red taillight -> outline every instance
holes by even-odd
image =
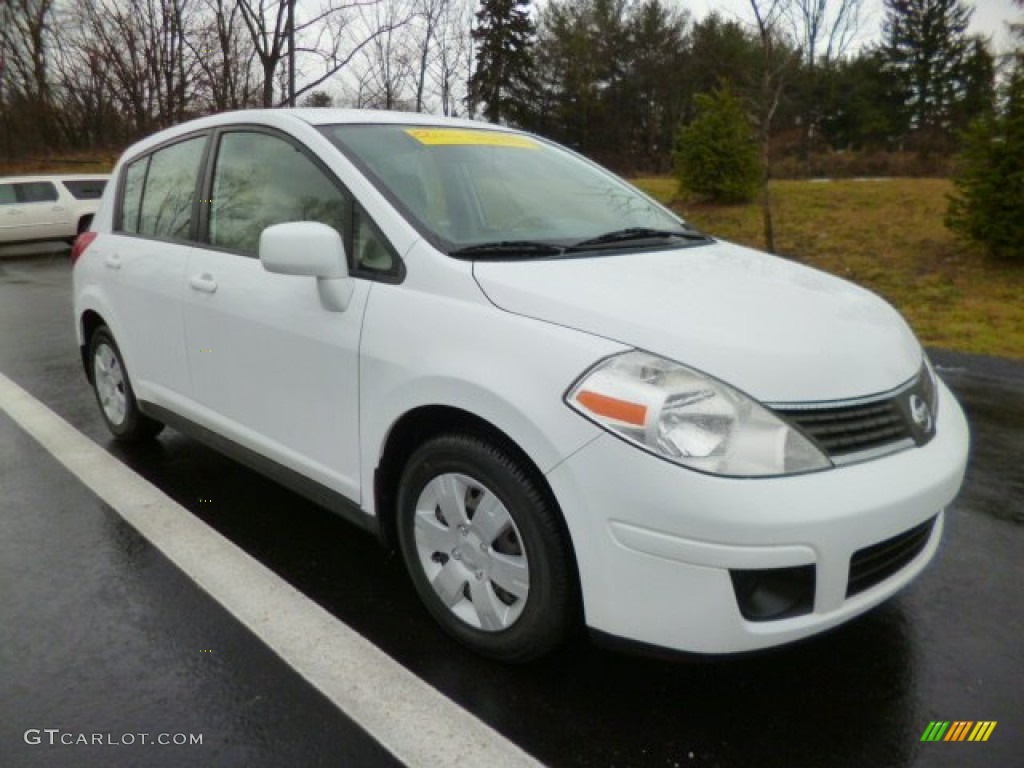
[[[74,265],[87,248],[93,241],[99,233],[91,231],[86,231],[78,235],[72,247],[70,255],[71,264]]]

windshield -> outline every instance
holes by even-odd
[[[434,243],[450,253],[478,256],[521,250],[523,256],[551,255],[585,242],[591,247],[609,233],[618,233],[613,240],[618,248],[631,238],[637,246],[652,246],[652,238],[672,239],[671,232],[693,233],[678,217],[603,169],[561,148],[534,137],[502,131],[441,127],[379,125],[336,125],[320,128],[328,138],[358,164],[381,189],[399,202],[412,222]],[[622,232],[647,233],[646,237],[621,237]]]

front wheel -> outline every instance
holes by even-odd
[[[434,618],[453,637],[483,655],[509,662],[527,661],[548,652],[563,641],[576,623],[576,600],[570,552],[555,512],[533,477],[512,452],[475,435],[454,434],[433,438],[413,453],[402,474],[398,497],[398,537],[403,557],[419,595]]]
[[[139,409],[121,354],[108,328],[103,325],[92,334],[89,347],[89,355],[93,386],[103,419],[111,433],[118,439],[125,442],[137,442],[153,437],[163,429],[162,424],[144,415]]]

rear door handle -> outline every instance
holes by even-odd
[[[190,284],[193,289],[205,293],[212,294],[216,292],[218,286],[212,275],[208,273],[203,273],[199,275],[195,275],[190,278]]]
[[[116,270],[121,268],[121,257],[117,254],[107,255],[104,259],[104,265],[108,268]]]

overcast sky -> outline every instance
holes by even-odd
[[[972,17],[971,32],[985,34],[993,37],[997,50],[1009,49],[1011,37],[1005,27],[1005,21],[1024,17],[1024,11],[1014,5],[1012,0],[976,0],[973,4],[975,9]],[[725,16],[737,16],[744,20],[752,19],[749,0],[679,0],[679,5],[690,10],[695,18],[700,18],[711,9],[716,9]],[[884,16],[882,0],[863,0],[867,18],[863,24],[862,39],[866,42],[879,37],[881,25]]]

